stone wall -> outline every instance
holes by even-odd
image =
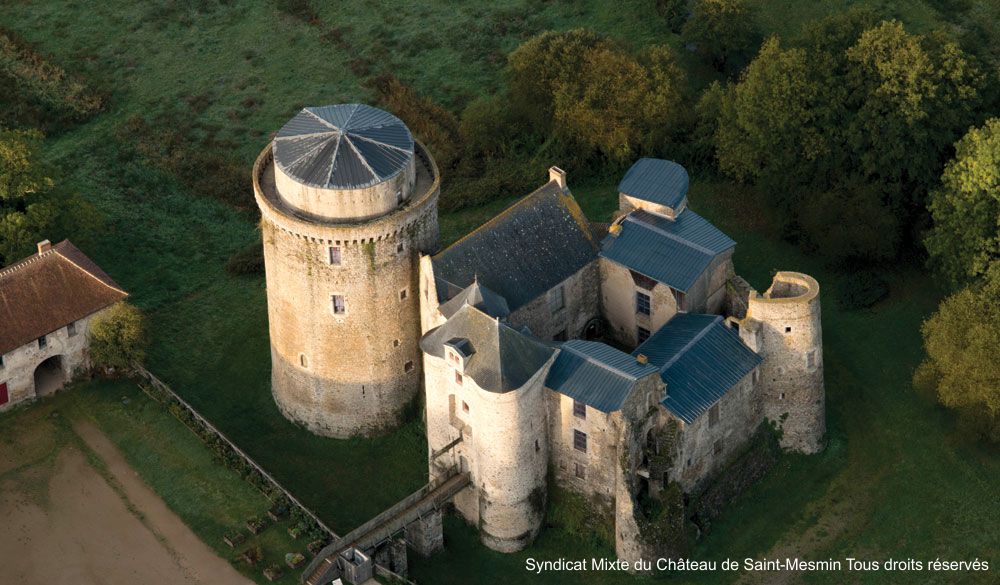
[[[418,143],[416,193],[396,211],[369,221],[340,222],[308,220],[284,205],[275,188],[273,164],[268,146],[254,167],[254,190],[262,217],[272,363],[272,387],[276,402],[284,415],[319,434],[340,438],[376,434],[399,424],[404,409],[417,394],[421,385],[419,339],[418,260],[421,253],[435,250],[438,236],[437,207],[439,180],[436,167]],[[333,294],[343,298],[346,311],[342,314],[333,313]],[[340,248],[341,265],[330,265],[329,247]]]
[[[552,289],[563,287],[564,307],[553,313],[550,309],[548,299],[550,290],[513,312],[508,319],[512,326],[518,329],[523,326],[528,326],[534,336],[544,340],[553,340],[560,332],[565,333],[567,339],[579,338],[583,336],[584,329],[590,320],[600,315],[599,302],[600,274],[596,262],[592,262]]]
[[[637,328],[641,326],[651,333],[659,329],[677,313],[677,305],[671,289],[666,284],[656,283],[652,291],[636,286],[629,270],[621,265],[602,257],[598,260],[601,282],[601,306],[602,314],[607,324],[606,334],[624,347],[634,347],[638,345]],[[651,315],[638,314],[636,310],[636,292],[642,292],[650,296]]]
[[[20,403],[37,399],[34,376],[36,369],[47,359],[58,356],[63,382],[68,381],[89,367],[89,346],[88,337],[90,326],[94,318],[108,310],[104,309],[75,322],[75,334],[71,336],[68,327],[63,327],[46,335],[46,347],[40,348],[37,339],[3,355],[3,366],[0,370],[0,384],[7,383],[9,400],[6,405],[0,405],[0,411],[11,408]]]
[[[740,334],[745,343],[765,358],[760,368],[764,415],[779,425],[783,434],[781,443],[783,447],[807,453],[820,451],[825,433],[825,398],[823,368],[821,313],[818,282],[806,275],[790,272],[778,272],[771,286],[762,297],[752,290],[749,297],[747,317],[740,322]]]

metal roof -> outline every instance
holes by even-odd
[[[683,202],[689,187],[689,177],[687,171],[680,164],[667,160],[647,158],[643,158],[635,162],[630,169],[626,172],[618,186],[618,191],[635,198],[660,204],[673,208],[677,207]]]
[[[409,130],[401,120],[385,111],[362,104],[342,104],[329,106],[305,108],[283,126],[275,138],[273,151],[275,163],[286,173],[302,184],[325,189],[356,189],[369,187],[387,180],[402,171],[414,156],[414,142]]]
[[[449,300],[441,304],[438,309],[445,318],[449,318],[464,305],[470,305],[493,317],[504,319],[511,314],[507,302],[503,297],[480,284],[477,277],[473,283],[464,289]]]
[[[610,234],[603,239],[600,255],[606,258],[682,292],[687,292],[716,256],[734,247],[736,243],[709,222],[687,208],[673,220],[640,210],[632,211],[621,223],[619,234]]]
[[[463,374],[470,376],[480,388],[490,392],[502,393],[521,388],[545,363],[556,349],[521,333],[470,305],[463,305],[446,323],[427,332],[420,341],[422,351],[439,358],[444,358],[444,346],[456,340],[465,341],[462,345],[463,353],[468,352]]]
[[[634,351],[633,355],[643,354],[660,369],[660,374],[666,385],[666,397],[662,404],[671,412],[686,422],[691,423],[718,401],[729,390],[761,363],[762,358],[746,346],[734,331],[724,325],[722,316],[682,313],[677,315]]]
[[[639,379],[658,372],[658,368],[650,364],[639,364],[636,358],[602,343],[577,340],[572,340],[563,344],[547,376],[545,386],[605,413],[617,411],[630,395]]]
[[[467,287],[475,280],[497,293],[505,299],[511,312],[515,311],[573,275],[596,258],[598,248],[589,223],[573,197],[551,181],[512,205],[495,217],[448,248],[433,257],[434,274],[439,280],[438,292],[442,302],[451,297],[450,292]],[[442,280],[447,286],[440,286]]]

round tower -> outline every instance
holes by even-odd
[[[417,279],[419,254],[437,248],[439,175],[432,158],[397,117],[361,103],[304,109],[284,125],[256,161],[253,171],[254,196],[261,211],[272,366],[272,392],[282,414],[319,434],[338,438],[375,434],[399,424],[402,412],[421,387],[420,330]]]
[[[782,446],[808,454],[820,451],[825,433],[825,396],[823,372],[821,313],[818,282],[810,276],[794,272],[778,272],[774,278],[771,287],[761,296],[754,291],[750,293],[746,318],[741,326],[741,334],[764,359],[760,367],[760,386],[762,390],[765,416],[780,425],[783,431]]]

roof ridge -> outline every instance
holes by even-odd
[[[688,351],[701,339],[706,335],[710,328],[721,320],[721,316],[714,316],[704,328],[696,335],[669,360],[662,366],[661,370],[665,370],[669,368],[682,356]]]
[[[626,220],[644,227],[661,235],[685,244],[694,249],[705,254],[715,256],[714,252],[707,248],[680,236],[668,232],[657,226],[653,225],[635,217],[630,213],[626,218]]]
[[[600,361],[596,358],[580,351],[574,346],[567,344],[563,344],[563,347],[568,349],[571,352],[581,357],[585,360],[622,377],[637,380],[639,376],[634,376],[614,366]],[[572,340],[576,342],[580,340]]]
[[[80,270],[110,289],[115,290],[124,294],[128,295],[127,291],[117,286],[117,282],[111,279],[110,275],[106,275],[116,284],[113,286],[92,272],[87,268],[81,265],[62,252],[63,247],[67,244],[75,249],[82,254],[84,253],[74,246],[68,239],[65,239],[52,247],[51,250],[56,251],[57,255],[64,259]]]

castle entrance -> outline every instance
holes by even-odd
[[[41,397],[51,395],[60,389],[65,383],[65,376],[62,365],[62,356],[52,356],[38,365],[34,373],[34,384],[36,396]]]

